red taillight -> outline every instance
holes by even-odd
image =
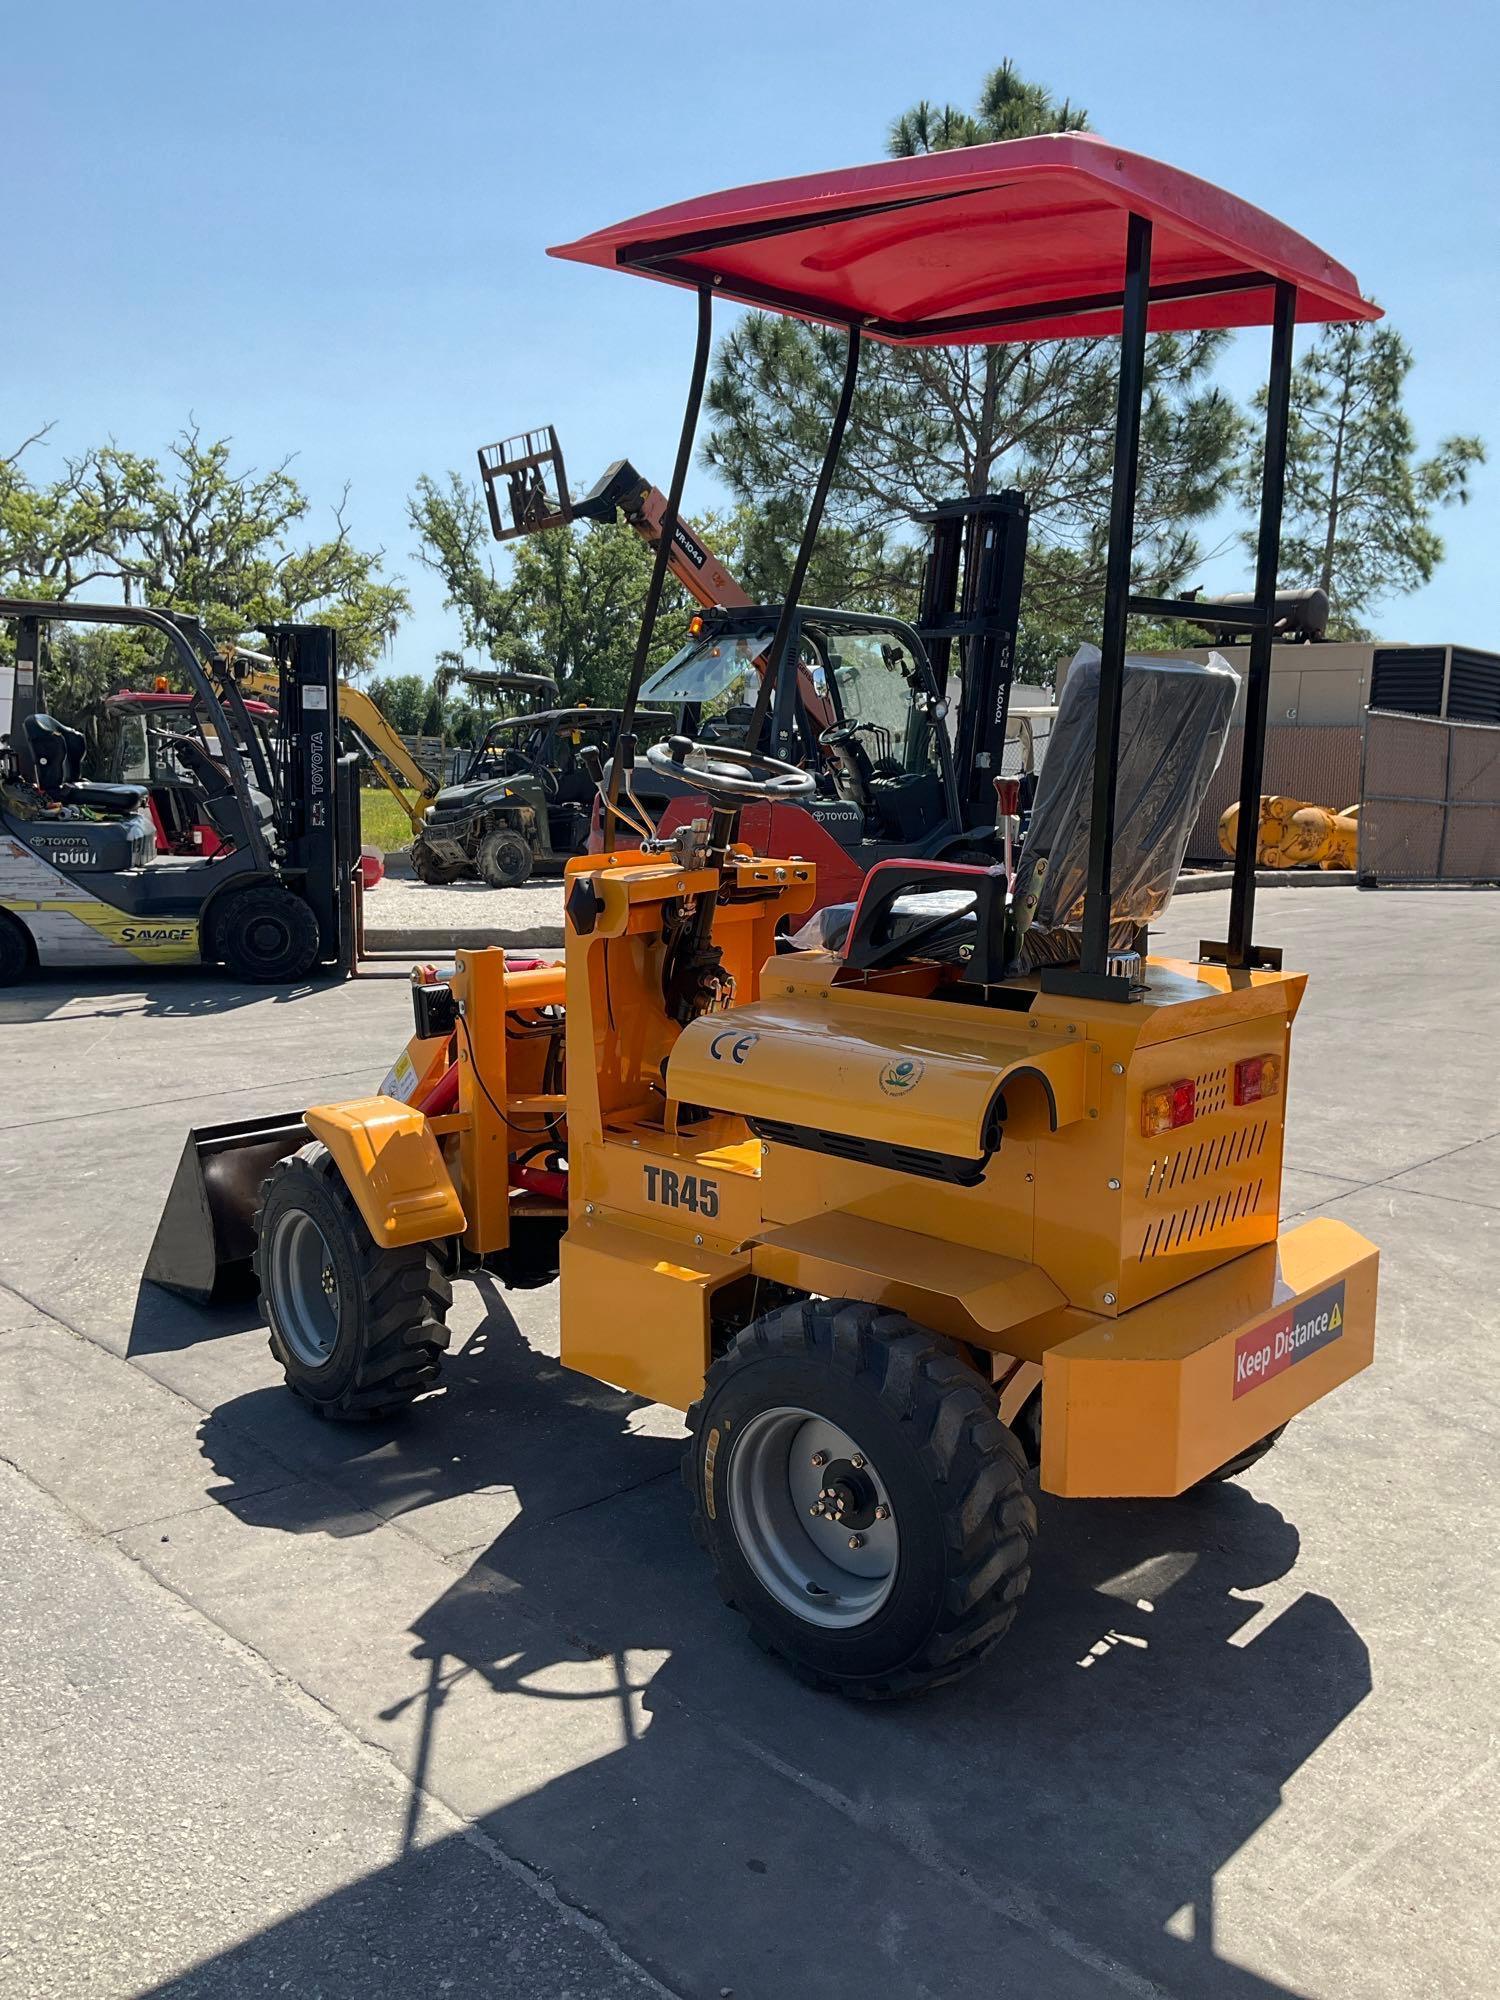
[[[1243,1059],[1234,1066],[1234,1100],[1237,1106],[1276,1096],[1279,1092],[1280,1060],[1271,1054]]]
[[[1153,1136],[1192,1122],[1196,1114],[1196,1085],[1193,1079],[1183,1080],[1146,1090],[1142,1096],[1141,1125],[1143,1136]]]

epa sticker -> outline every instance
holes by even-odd
[[[878,1081],[881,1092],[891,1097],[899,1097],[908,1093],[920,1082],[925,1070],[925,1065],[919,1057],[891,1060],[881,1070]]]

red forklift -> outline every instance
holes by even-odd
[[[915,625],[891,616],[800,605],[805,555],[784,604],[756,604],[693,528],[677,518],[664,554],[668,570],[699,607],[680,650],[642,683],[640,702],[675,712],[681,733],[798,764],[816,777],[809,798],[750,806],[744,833],[761,851],[798,854],[818,864],[818,904],[851,898],[870,868],[886,860],[910,858],[988,865],[1005,859],[1005,817],[1023,812],[1035,781],[1032,773],[1000,792],[1029,514],[1025,495],[1010,491],[955,500],[915,519],[929,532],[921,598]],[[668,498],[625,459],[614,462],[582,499],[572,500],[555,427],[545,426],[479,450],[479,468],[493,534],[501,542],[577,522],[623,521],[655,549],[668,515]],[[632,743],[621,751],[631,777],[614,831],[622,845],[668,836],[702,812],[692,788],[656,766],[635,767]],[[603,808],[596,813],[592,849],[602,846]]]
[[[172,691],[163,676],[152,690],[122,690],[106,697],[102,707],[113,729],[109,777],[113,784],[143,787],[159,854],[213,856],[227,844],[206,813],[201,787],[191,781],[183,767],[181,746],[185,739],[194,740],[211,759],[222,755],[218,739],[196,695]],[[266,701],[244,696],[243,713],[256,734],[268,765],[273,759],[278,711]]]

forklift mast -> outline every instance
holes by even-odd
[[[325,955],[351,972],[358,952],[357,879],[359,860],[358,754],[339,751],[337,634],[331,627],[284,623],[267,629],[279,679],[280,755],[283,783],[282,837],[284,874],[298,884],[318,920]]]
[[[1009,708],[1030,506],[1023,492],[1010,491],[956,499],[915,517],[930,533],[917,626],[928,653],[939,690],[946,694],[954,664],[953,647],[958,643],[959,707],[954,755],[963,819],[973,823],[994,812],[994,780],[1001,775]]]

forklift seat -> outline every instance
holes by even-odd
[[[25,717],[22,727],[38,787],[49,799],[103,813],[126,816],[138,810],[147,796],[146,788],[138,785],[98,784],[80,780],[86,742],[83,733],[42,712]]]

